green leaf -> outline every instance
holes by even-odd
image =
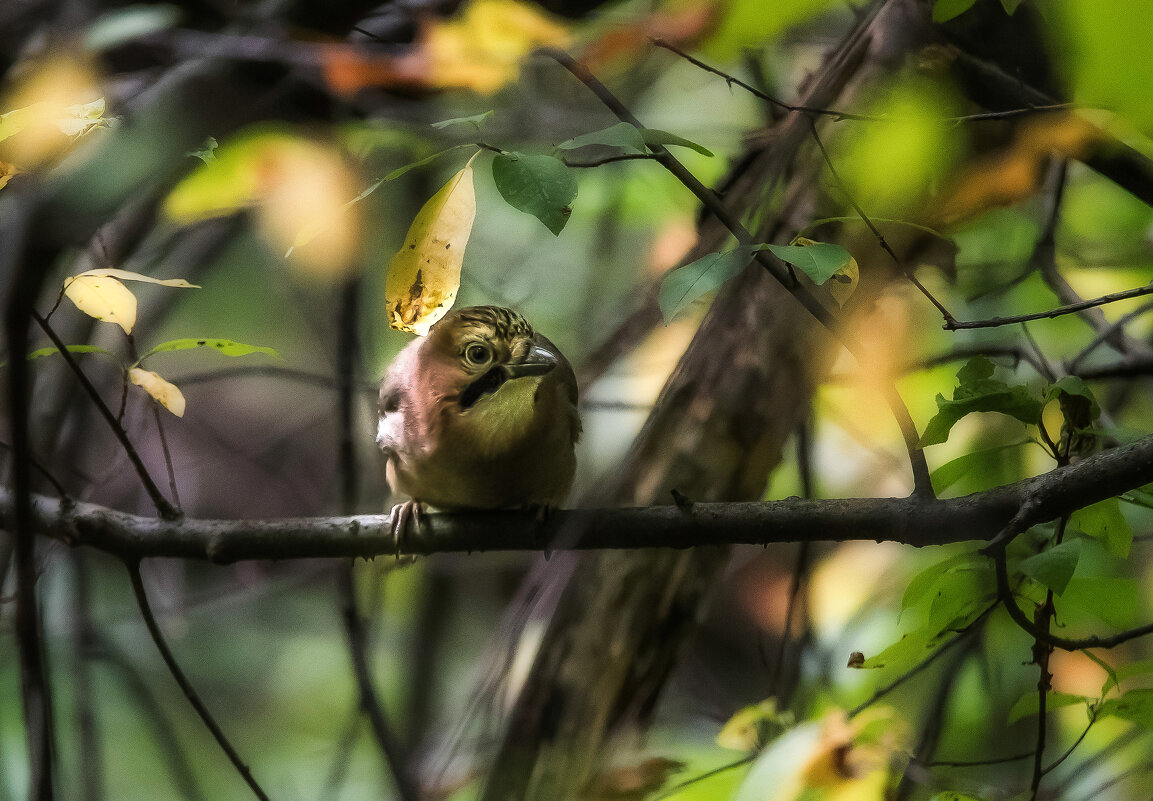
[[[922,436],[921,445],[926,446],[946,442],[953,426],[966,415],[976,412],[996,412],[1011,416],[1027,424],[1038,425],[1044,405],[1031,395],[1025,386],[1011,386],[991,378],[993,365],[986,357],[976,357],[963,366],[957,375],[960,383],[953,393],[953,400],[947,400],[939,393],[936,398],[938,412],[929,422]]]
[[[1062,595],[1075,571],[1081,555],[1082,541],[1073,538],[1023,560],[1018,567],[1023,573],[1051,589],[1058,595]]]
[[[932,19],[934,23],[942,23],[958,16],[966,11],[973,6],[976,0],[937,0],[932,11]]]
[[[1092,391],[1082,379],[1076,376],[1069,375],[1060,379],[1049,387],[1045,395],[1046,402],[1056,399],[1062,400],[1062,396],[1079,398],[1088,403],[1089,419],[1096,419],[1100,414],[1100,407]]]
[[[552,156],[517,153],[498,154],[492,162],[492,172],[495,183],[503,198],[513,207],[536,217],[555,235],[559,235],[567,223],[572,210],[571,205],[577,194],[577,183],[571,171],[560,161]]]
[[[1128,691],[1118,698],[1108,700],[1101,704],[1098,710],[1098,718],[1107,716],[1116,717],[1136,723],[1148,729],[1153,729],[1153,689],[1143,688]]]
[[[894,672],[900,672],[911,668],[948,642],[980,615],[989,606],[984,598],[975,591],[963,590],[955,592],[941,590],[936,595],[926,624],[915,630],[905,634],[895,642],[859,665],[863,669],[876,669],[887,668]],[[971,588],[983,580],[979,573],[991,575],[991,571],[958,571],[966,575],[953,574],[959,581],[969,583]]]
[[[666,324],[672,321],[679,313],[696,299],[720,286],[735,276],[750,263],[754,247],[740,247],[733,250],[709,254],[668,274],[662,281],[658,301]]]
[[[100,347],[88,345],[68,345],[64,348],[70,353],[98,353],[113,356],[117,355],[108,350]],[[29,361],[56,354],[60,352],[58,348],[54,347],[46,347],[30,352],[26,357]]]
[[[1153,660],[1143,660],[1122,665],[1116,668],[1103,685],[1102,690],[1102,695],[1106,694],[1124,680],[1131,677],[1153,673]],[[1087,654],[1092,652],[1086,651]]]
[[[1122,558],[1128,558],[1133,539],[1133,532],[1120,510],[1119,499],[1111,498],[1075,511],[1070,519],[1070,526],[1101,542],[1110,553]]]
[[[901,607],[902,613],[917,604],[932,590],[937,586],[946,574],[953,572],[982,558],[974,552],[971,551],[949,557],[931,565],[913,577],[909,582],[903,595]]]
[[[631,124],[622,122],[607,128],[585,134],[569,139],[556,146],[560,150],[569,150],[587,146],[596,145],[621,148],[639,153],[648,153],[645,140],[640,130]]]
[[[661,145],[672,145],[686,147],[707,157],[715,156],[711,151],[701,145],[672,133],[663,130],[646,128],[641,130],[641,135],[645,144],[650,146]]]
[[[249,345],[226,339],[207,338],[203,339],[185,338],[168,341],[155,346],[141,357],[140,362],[156,353],[204,348],[212,349],[226,356],[235,357],[258,353],[280,358],[279,354],[273,348]]]
[[[816,242],[808,245],[762,245],[761,249],[766,249],[782,260],[798,268],[818,285],[824,284],[833,274],[847,266],[852,257],[842,246],[830,243]]]
[[[1009,16],[1013,15],[1023,0],[1001,0],[1002,7]]]
[[[946,791],[936,795],[929,801],[983,801],[983,799],[963,793],[952,791]]]
[[[1031,440],[1023,440],[1016,442],[977,451],[963,455],[941,465],[932,472],[930,476],[933,489],[935,493],[941,493],[964,477],[983,468],[989,462],[989,457],[1002,451],[1030,444]]]
[[[460,124],[472,124],[477,130],[481,129],[484,123],[493,118],[495,114],[495,110],[489,110],[480,114],[469,116],[448,119],[431,123],[431,126],[437,129],[443,129],[450,126]]]
[[[1008,714],[1007,721],[1010,725],[1022,719],[1039,713],[1039,696],[1036,690],[1030,690],[1018,699],[1010,709]],[[1082,703],[1087,706],[1094,700],[1085,696],[1056,692],[1049,692],[1046,698],[1046,710],[1050,711]]]
[[[1066,605],[1083,610],[1118,629],[1130,628],[1136,624],[1142,599],[1137,583],[1133,579],[1118,577],[1074,577],[1068,583],[1064,592],[1061,596],[1062,608]]]
[[[972,384],[978,381],[991,378],[995,371],[995,364],[985,356],[976,356],[967,361],[958,372],[956,376],[960,385]]]

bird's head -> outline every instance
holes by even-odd
[[[532,327],[521,315],[507,308],[492,306],[476,306],[452,311],[431,328],[426,346],[435,354],[443,369],[452,376],[458,404],[463,411],[468,411],[487,398],[493,396],[507,384],[521,378],[534,377],[540,378],[556,368],[561,358],[551,343],[536,335]]]

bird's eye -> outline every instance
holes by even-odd
[[[479,343],[473,343],[466,348],[464,354],[465,360],[470,364],[479,366],[487,363],[491,358],[491,350],[486,346]]]

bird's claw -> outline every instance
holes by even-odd
[[[414,529],[419,530],[423,522],[423,504],[417,500],[409,500],[402,503],[394,505],[390,513],[391,522],[390,527],[394,542],[395,555],[398,560],[406,553],[405,542]]]

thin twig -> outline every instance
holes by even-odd
[[[409,767],[408,758],[389,723],[379,695],[375,690],[368,662],[366,632],[357,606],[353,581],[353,562],[349,561],[341,579],[341,587],[344,598],[344,622],[356,683],[360,693],[360,704],[393,777],[397,794],[404,801],[419,801],[421,795],[419,786]]]
[[[818,322],[824,327],[858,360],[865,361],[865,351],[844,332],[833,314],[801,283],[765,251],[757,251],[752,257],[787,289]],[[714,192],[705,186],[665,147],[655,143],[649,146],[659,163],[675,177],[745,246],[754,244],[753,237],[740,220],[721,203]],[[909,458],[914,484],[914,493],[928,497],[933,493],[927,464],[916,427],[908,408],[894,385],[886,384],[883,388],[884,397],[900,429]],[[562,50],[547,47],[540,52],[554,59],[578,79],[611,111],[621,120],[643,130],[643,124],[587,67]]]
[[[759,752],[755,752],[737,760],[707,771],[671,786],[659,794],[650,798],[649,801],[663,801],[676,795],[685,789],[720,774],[743,766],[751,763],[759,756]]]
[[[151,637],[170,673],[189,702],[242,778],[259,800],[265,801],[269,799],[205,705],[177,662],[166,641],[153,614],[143,583],[138,562],[125,562],[140,612]]]
[[[1076,373],[1084,360],[1095,350],[1108,339],[1116,333],[1123,330],[1133,320],[1148,313],[1153,311],[1153,302],[1148,302],[1127,313],[1114,322],[1101,328],[1090,342],[1067,363],[1067,369],[1069,373]]]
[[[815,118],[809,118],[811,134],[831,175],[836,182],[849,203],[876,239],[880,247],[886,252],[905,278],[938,310],[946,323],[955,319],[945,306],[932,295],[928,290],[905,265],[888,243],[884,236],[852,195],[847,184],[839,175],[819,135]]]
[[[801,113],[812,116],[826,116],[838,121],[845,120],[869,122],[889,122],[900,121],[905,118],[886,115],[870,115],[791,104],[780,100],[717,68],[713,67],[683,51],[665,40],[658,38],[650,38],[650,42],[655,46],[671,51],[700,69],[723,78],[728,84],[738,86],[759,98],[785,111]],[[1038,106],[941,118],[937,122],[955,124],[973,121],[983,121],[1002,120],[1041,112],[1074,109],[1073,103],[1055,103]],[[918,117],[917,121],[924,121]]]
[[[1097,709],[1094,707],[1090,710],[1088,723],[1074,743],[1059,757],[1042,770],[1042,774],[1046,775],[1055,769],[1067,759],[1079,746],[1083,741],[1097,720]]]
[[[1028,759],[1034,757],[1034,751],[1029,751],[1003,757],[982,760],[962,761],[937,760],[923,764],[927,768],[946,767],[955,767],[959,768],[980,767],[1002,764]]]
[[[849,718],[853,718],[933,664],[938,659],[954,647],[962,643],[978,628],[998,605],[992,604],[958,632],[957,636],[940,646],[927,657],[891,682],[875,691],[870,697],[851,710],[847,714]]]
[[[173,504],[180,514],[183,514],[180,501],[173,462],[158,402],[151,402],[152,409],[158,432],[166,467]]]
[[[33,309],[29,313],[57,348],[60,354],[76,377],[84,390],[108,424],[123,448],[158,512],[165,519],[172,520],[180,518],[181,514],[163,495],[148,472],[141,458],[129,439],[126,432],[58,335],[47,323],[41,315]]]
[[[583,162],[576,162],[569,160],[566,156],[560,159],[567,167],[574,168],[595,168],[606,164],[624,161],[641,160],[657,160],[655,155],[649,153],[637,154],[629,153],[631,154],[619,154],[591,161]]]
[[[998,327],[1037,320],[1053,318],[1082,311],[1091,308],[1146,295],[1153,294],[1153,281],[1145,286],[1108,294],[1092,299],[1084,300],[1041,312],[1003,317],[996,317],[983,320],[966,321],[956,320],[944,324],[944,330],[956,330]]]

